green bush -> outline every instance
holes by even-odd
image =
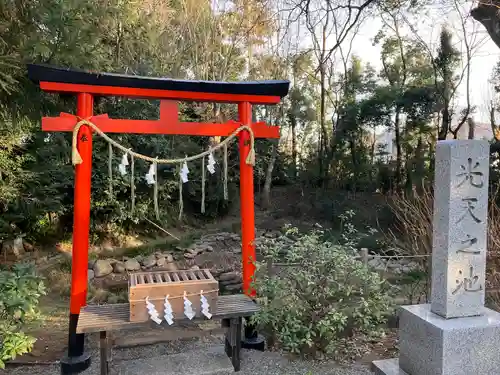
[[[346,348],[346,344],[355,336],[358,342],[370,340],[383,334],[382,326],[392,306],[388,284],[354,257],[355,251],[351,245],[341,245],[331,242],[325,242],[323,232],[317,230],[307,234],[299,234],[296,228],[288,228],[285,234],[275,239],[269,239],[259,247],[264,255],[264,261],[256,263],[257,269],[254,285],[262,307],[261,311],[252,319],[263,331],[272,332],[272,338],[286,350],[296,353],[316,355],[318,351],[338,358],[342,357],[346,350],[353,352],[353,347]],[[270,274],[272,264],[283,260],[284,256],[286,263],[292,264]],[[295,242],[290,241],[290,237],[295,237]]]
[[[35,319],[39,317],[38,306],[39,298],[45,294],[45,289],[42,279],[35,274],[33,265],[27,264],[17,264],[9,268],[0,268],[0,368],[4,368],[6,361],[13,359],[18,355],[27,353],[31,350],[36,339],[21,332],[25,322]]]

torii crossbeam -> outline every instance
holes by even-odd
[[[228,82],[194,81],[89,72],[42,65],[29,64],[28,69],[29,78],[40,86],[45,92],[71,94],[77,97],[77,115],[62,113],[57,117],[43,117],[42,122],[42,131],[72,131],[79,119],[88,119],[94,123],[105,133],[168,134],[208,136],[228,136],[242,124],[250,126],[256,138],[279,138],[279,128],[260,122],[252,123],[252,104],[278,104],[288,93],[290,81]],[[77,334],[76,329],[81,308],[86,305],[90,214],[91,198],[92,130],[85,125],[79,129],[77,147],[83,162],[75,167],[74,210],[71,292],[68,349],[67,356],[61,362],[61,373],[68,374],[81,372],[90,365],[90,356],[84,351],[84,334]],[[239,133],[240,177],[243,289],[246,294],[255,297],[255,291],[251,289],[250,284],[254,273],[255,249],[254,243],[255,233],[253,167],[245,162],[250,149],[250,134],[246,130]],[[93,104],[95,96],[117,96],[160,100],[160,114],[158,120],[110,119],[107,114],[93,115]],[[220,124],[180,122],[178,118],[178,101],[238,103],[239,120]]]

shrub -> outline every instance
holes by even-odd
[[[17,264],[9,268],[0,268],[0,368],[4,368],[6,361],[13,359],[18,355],[26,353],[31,350],[36,339],[22,332],[23,325],[28,321],[38,318],[39,314],[37,309],[39,298],[46,292],[41,278],[35,274],[33,266],[29,264]]]
[[[316,230],[308,234],[299,234],[296,228],[288,228],[285,234],[275,239],[269,239],[259,247],[265,258],[264,262],[256,262],[257,270],[254,284],[263,309],[252,319],[263,331],[271,331],[273,338],[286,350],[296,353],[316,355],[318,351],[340,358],[345,354],[346,345],[353,337],[367,339],[372,339],[382,334],[381,324],[385,322],[392,304],[389,294],[389,285],[375,273],[369,271],[365,265],[354,257],[354,247],[327,242],[323,238],[323,232]],[[272,274],[270,265],[279,259],[280,254],[284,254],[286,263],[291,264]],[[289,239],[290,234],[297,240],[292,243]]]

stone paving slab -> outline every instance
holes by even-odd
[[[122,361],[113,366],[114,373],[121,375],[135,375],[139,374],[158,375],[208,375],[223,374],[233,372],[233,367],[225,353],[222,345],[216,347],[208,348],[203,350],[189,351],[181,353],[134,360]]]
[[[185,368],[193,369],[190,375],[373,375],[368,366],[356,364],[344,366],[340,366],[332,361],[317,362],[319,361],[292,360],[284,354],[277,352],[262,352],[242,350],[241,372],[234,373],[230,360],[223,354],[222,346],[216,345],[209,348],[205,347],[193,350],[187,350],[183,353],[168,354],[161,350],[161,345],[153,345],[149,347],[142,347],[145,355],[137,359],[125,359],[126,357],[131,358],[131,353],[118,351],[118,355],[114,357],[115,364],[110,375],[147,375],[172,374],[173,365],[166,363],[176,358],[187,360],[184,364]],[[60,375],[60,368],[57,364],[49,366],[26,366],[14,368],[9,368],[5,371],[0,370],[0,374],[19,375]],[[80,375],[100,375],[98,352],[93,352],[93,361],[91,367]],[[117,373],[126,364],[134,367],[128,367],[128,372]],[[207,354],[202,352],[217,356],[216,362],[212,358],[206,359]],[[162,355],[154,355],[153,348],[157,349]],[[144,359],[149,356],[150,360]],[[223,356],[220,355],[222,349]],[[205,358],[201,362],[200,358]]]

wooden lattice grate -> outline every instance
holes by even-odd
[[[167,284],[187,282],[206,281],[216,280],[214,278],[208,269],[202,269],[200,270],[189,270],[167,271],[159,271],[135,273],[130,275],[130,286],[136,287],[139,286],[150,286],[162,284]]]

